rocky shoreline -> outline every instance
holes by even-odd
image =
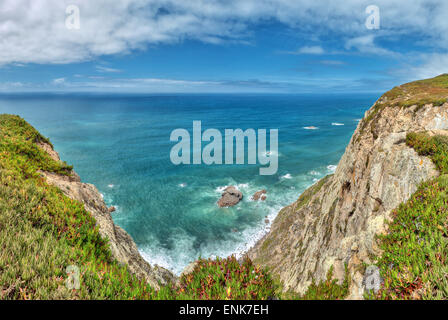
[[[65,195],[84,204],[86,210],[92,214],[96,221],[101,235],[109,240],[110,249],[113,256],[119,263],[128,265],[130,272],[134,274],[140,279],[144,279],[156,290],[160,288],[160,285],[166,285],[177,281],[177,277],[170,271],[164,268],[157,266],[152,266],[147,262],[141,256],[135,243],[128,233],[114,223],[110,214],[114,209],[114,207],[107,208],[102,196],[94,185],[81,182],[80,178],[73,170],[71,176],[66,176],[48,172],[40,171],[40,174],[45,177],[48,184],[58,187]],[[49,154],[53,160],[60,161],[58,153],[50,145],[42,142],[37,145]]]
[[[92,214],[98,225],[100,234],[109,240],[110,248],[113,256],[118,262],[128,265],[130,272],[134,274],[141,279],[145,279],[151,286],[157,290],[160,286],[178,282],[179,278],[168,269],[155,265],[153,266],[146,261],[140,254],[136,245],[131,236],[124,230],[113,222],[111,215],[116,209],[112,206],[108,208],[101,194],[94,185],[82,182],[78,174],[73,170],[70,176],[63,175],[42,171],[38,172],[45,178],[48,184],[58,187],[65,195],[74,200],[80,201],[88,212]],[[229,186],[223,192],[221,197],[216,204],[222,208],[234,206],[240,202],[243,198],[243,193],[234,186]],[[50,144],[39,142],[38,146],[47,153],[50,157],[56,161],[61,161],[59,155]],[[267,196],[267,191],[263,189],[255,193],[251,198],[252,201],[265,201]],[[197,261],[192,261],[184,270],[181,275],[188,274]],[[264,223],[269,225],[271,222],[266,216]]]
[[[448,102],[414,104],[413,94],[403,87],[405,102],[409,100],[409,105],[400,105],[403,101],[390,101],[387,93],[376,102],[359,123],[333,175],[327,176],[310,187],[296,201],[279,212],[273,222],[266,218],[265,223],[272,227],[247,253],[254,262],[269,269],[282,283],[283,290],[303,294],[313,282],[325,280],[331,269],[333,277],[340,285],[348,274],[350,278],[349,299],[362,299],[364,291],[364,277],[365,267],[375,263],[372,257],[382,254],[376,242],[377,235],[387,233],[387,222],[391,220],[393,210],[408,200],[422,182],[427,181],[439,175],[433,162],[428,157],[422,156],[406,144],[407,134],[415,132],[424,132],[430,135],[448,135]],[[114,208],[108,208],[95,186],[83,183],[75,171],[69,176],[40,171],[48,183],[57,187],[67,196],[81,202],[97,221],[101,235],[108,238],[113,256],[121,263],[128,265],[130,271],[146,281],[156,289],[171,282],[175,284],[178,278],[168,270],[157,266],[152,266],[142,258],[132,238],[122,229],[115,225],[110,215]],[[221,207],[236,206],[243,198],[243,194],[235,186],[228,186],[216,204]],[[53,159],[60,161],[59,156],[49,144],[40,143],[39,147],[46,151]],[[267,190],[260,190],[250,197],[254,201],[265,201]],[[195,262],[183,270],[183,274],[190,272]]]
[[[391,218],[391,212],[402,203],[408,200],[422,182],[427,181],[439,175],[432,161],[427,157],[419,156],[416,151],[406,145],[407,132],[426,132],[431,135],[435,134],[448,135],[448,102],[440,105],[429,103],[402,108],[389,101],[386,95],[377,101],[359,124],[334,174],[326,177],[305,191],[298,200],[280,211],[272,225],[271,231],[260,240],[248,253],[251,259],[265,267],[281,280],[284,290],[303,294],[313,281],[319,282],[326,278],[330,269],[333,269],[333,276],[341,284],[346,275],[345,266],[351,279],[348,299],[362,299],[364,291],[364,266],[376,263],[371,257],[381,254],[376,242],[376,235],[387,232],[387,223]]]

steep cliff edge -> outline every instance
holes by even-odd
[[[276,287],[270,275],[249,260],[238,261],[235,257],[210,259],[200,259],[188,267],[178,279],[167,270],[150,265],[142,259],[133,240],[125,231],[113,223],[109,211],[95,186],[81,182],[73,167],[60,160],[50,141],[23,119],[15,115],[0,114],[0,299],[42,299],[46,300],[59,299],[143,299],[182,300],[209,299],[264,300],[275,296]]]
[[[421,183],[439,175],[433,162],[428,158],[420,156],[411,148],[406,145],[406,135],[411,132],[427,132],[431,134],[448,134],[448,75],[442,75],[435,78],[406,84],[395,88],[383,95],[366,113],[364,118],[359,124],[340,162],[334,175],[326,177],[304,192],[296,202],[280,211],[272,226],[271,231],[250,250],[249,256],[261,265],[266,266],[282,281],[285,291],[290,290],[303,294],[312,282],[324,280],[330,269],[334,269],[333,276],[341,282],[344,278],[346,265],[352,281],[349,290],[349,298],[362,298],[364,291],[363,284],[364,266],[373,263],[372,258],[380,253],[375,236],[387,232],[387,223],[391,218],[391,211],[401,203],[408,200]]]
[[[97,223],[101,235],[109,240],[110,249],[114,258],[119,262],[128,266],[130,271],[138,277],[144,279],[156,290],[160,289],[160,285],[166,285],[176,280],[176,278],[169,270],[156,266],[152,266],[142,258],[138,251],[137,246],[127,232],[113,222],[109,211],[101,195],[93,184],[82,183],[80,178],[73,170],[70,176],[48,172],[40,171],[48,183],[59,188],[65,195],[84,204],[86,210],[91,213]],[[56,161],[60,161],[58,153],[53,150],[52,146],[46,143],[41,142],[37,145],[48,153],[51,158]]]
[[[175,297],[174,283],[175,278],[169,271],[149,265],[140,255],[135,244],[127,233],[113,223],[109,211],[97,189],[92,185],[81,183],[80,179],[71,166],[60,160],[48,139],[44,137],[24,119],[14,115],[0,114],[0,299],[160,299],[165,297],[168,292]]]

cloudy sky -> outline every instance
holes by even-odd
[[[448,0],[349,0],[341,1],[319,0],[55,0],[0,0],[0,92],[54,91],[63,92],[127,92],[150,93],[189,92],[251,92],[274,93],[383,91],[403,82],[434,76],[448,71]],[[370,19],[372,12],[365,9],[372,5],[378,6],[380,20]],[[366,21],[379,23],[379,29],[366,28]],[[79,8],[79,19],[73,5]]]

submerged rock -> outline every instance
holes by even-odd
[[[258,191],[252,196],[252,200],[256,201],[260,200],[264,201],[266,200],[266,196],[267,192],[264,188],[263,190]]]
[[[243,198],[243,194],[237,188],[233,186],[228,186],[224,191],[221,197],[218,202],[219,207],[227,207],[234,206],[239,203],[242,199]]]

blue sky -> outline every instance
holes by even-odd
[[[208,93],[238,93],[243,92],[266,93],[341,92],[381,92],[401,83],[437,75],[448,71],[448,2],[443,0],[385,1],[358,1],[260,0],[217,1],[207,0],[98,0],[89,2],[78,0],[2,0],[0,8],[0,92],[65,92]],[[372,12],[365,9],[372,4],[379,8],[379,29],[368,29],[365,24]],[[68,6],[74,4],[79,8],[79,29],[67,29],[66,20],[73,18],[73,11],[66,11]]]

